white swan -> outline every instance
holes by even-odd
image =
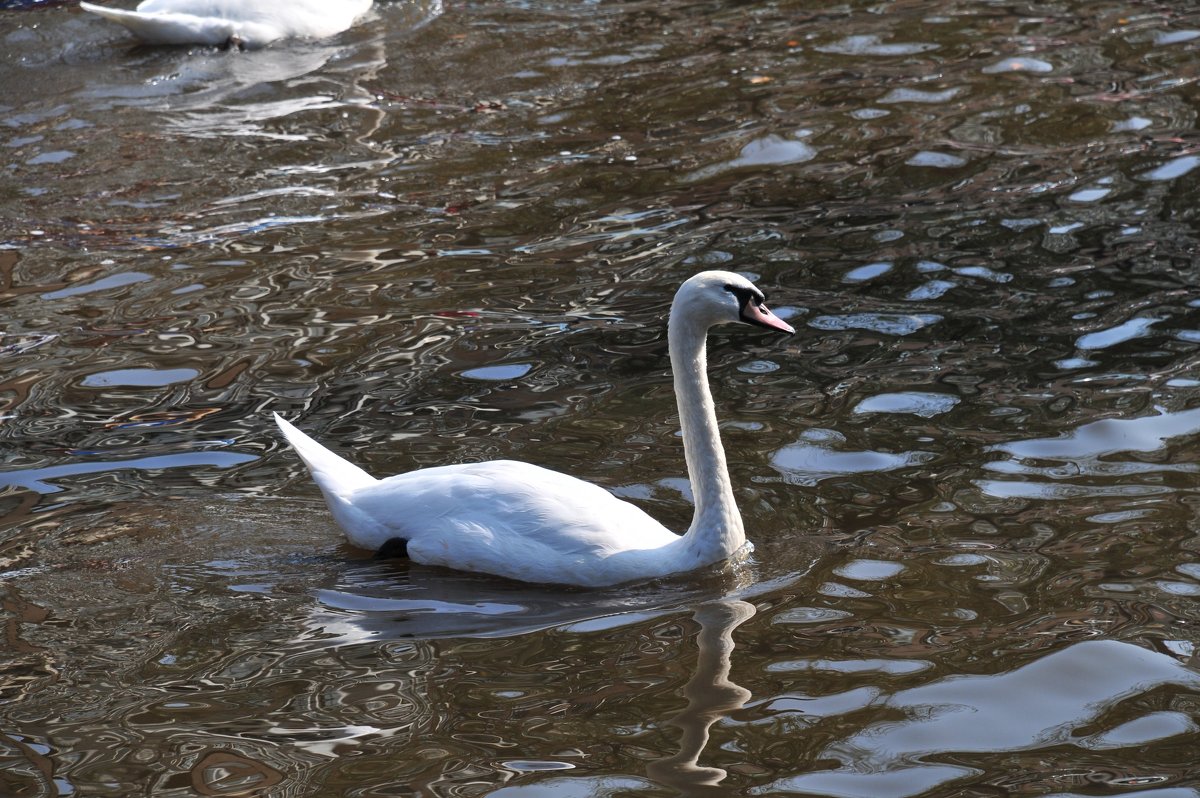
[[[686,571],[725,559],[746,544],[743,525],[730,482],[706,372],[706,334],[713,325],[739,321],[790,334],[795,330],[766,308],[764,294],[747,279],[729,271],[707,271],[689,278],[677,291],[669,314],[668,339],[687,467],[695,500],[694,518],[686,534],[677,536],[633,504],[620,500],[598,486],[558,472],[522,462],[498,461],[433,467],[378,480],[327,449],[275,414],[280,430],[304,462],[350,542],[357,547],[405,555],[418,563],[491,574],[528,582],[599,587]]]
[[[81,2],[81,8],[124,26],[146,43],[154,45],[236,45],[247,48],[258,48],[276,40],[292,38],[324,38],[346,30],[370,9],[373,0],[143,0],[134,12]]]

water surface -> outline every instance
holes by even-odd
[[[135,48],[122,32],[66,3],[5,3],[0,11],[0,620],[0,793],[13,796],[806,795],[867,797],[1008,795],[1197,797],[1200,715],[1198,506],[1200,315],[1196,114],[1200,16],[1189,4],[1123,3],[460,2],[381,2],[366,22],[337,38],[244,52]],[[343,545],[313,486],[268,420],[276,410],[376,474],[497,457],[523,458],[598,482],[682,530],[691,513],[666,358],[665,313],[675,285],[704,267],[751,274],[800,333],[788,341],[731,329],[713,335],[710,361],[733,477],[755,553],[747,562],[661,582],[593,592],[533,587],[370,558]]]

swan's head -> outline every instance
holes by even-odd
[[[765,294],[749,280],[737,273],[725,271],[706,271],[693,276],[683,283],[676,294],[671,314],[686,316],[688,320],[706,326],[728,323],[741,322],[789,334],[795,334],[794,328],[772,313],[765,304]]]

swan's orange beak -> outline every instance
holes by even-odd
[[[746,302],[741,312],[741,319],[748,323],[785,333],[790,335],[795,333],[795,329],[773,313],[763,304],[756,304],[752,302]]]

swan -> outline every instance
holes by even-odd
[[[765,294],[742,275],[725,271],[705,271],[686,280],[674,296],[668,321],[668,343],[688,472],[695,501],[694,517],[685,535],[675,535],[641,509],[584,480],[524,462],[502,460],[426,468],[379,480],[332,452],[275,413],[275,421],[318,485],[332,514],[352,545],[387,555],[407,556],[414,562],[488,574],[533,583],[603,587],[687,571],[729,558],[747,543],[729,477],[706,372],[706,337],[710,326],[739,321],[791,335],[795,330],[765,307]]]
[[[134,11],[110,8],[86,2],[79,3],[81,8],[124,26],[149,45],[234,45],[251,49],[261,47],[275,40],[291,38],[324,38],[346,30],[370,9],[373,0],[143,0]]]

